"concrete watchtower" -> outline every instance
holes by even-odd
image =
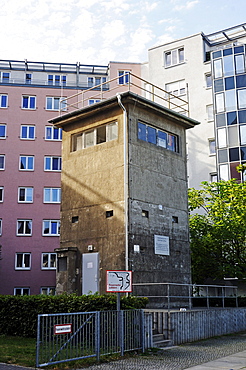
[[[191,278],[188,223],[187,194],[186,142],[186,130],[195,126],[198,122],[184,116],[131,92],[126,92],[93,105],[65,114],[50,121],[56,126],[63,128],[62,167],[61,246],[56,251],[58,255],[57,292],[72,292],[85,293],[98,291],[104,293],[106,288],[106,270],[133,270],[133,283],[161,282],[190,283]],[[143,294],[148,295],[147,287]]]

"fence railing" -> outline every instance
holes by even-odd
[[[81,91],[68,97],[61,98],[61,107],[66,106],[66,111],[70,111],[80,109],[90,104],[90,101],[99,102],[114,96],[119,93],[130,91],[138,94],[150,100],[186,116],[189,116],[188,87],[187,85],[183,96],[177,96],[177,95],[167,91],[158,86],[153,84],[146,80],[130,72],[123,73],[124,74],[100,84],[93,86],[86,90]],[[64,114],[64,109],[60,109],[60,115]]]
[[[190,310],[192,307],[194,298],[198,300],[201,299],[206,300],[206,307],[209,308],[210,306],[211,299],[220,299],[222,307],[224,308],[226,299],[231,298],[235,300],[235,306],[238,307],[238,303],[237,286],[213,285],[208,285],[173,283],[133,283],[133,294],[137,296],[143,296],[149,298],[150,305],[156,302],[164,308],[170,309],[176,307],[188,307]]]
[[[145,316],[148,317],[148,313],[144,314],[143,310],[121,310],[119,311],[103,311],[91,312],[38,315],[37,339],[36,360],[36,367],[40,367],[70,361],[93,357],[99,360],[101,356],[116,353],[123,355],[126,351],[139,350],[145,351],[146,343],[146,337],[151,337],[152,323],[145,320]]]

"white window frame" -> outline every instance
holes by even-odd
[[[22,106],[21,104],[22,109],[29,110],[35,110],[36,108],[36,96],[30,95],[22,95]],[[26,107],[24,107],[24,98],[28,98],[28,106]],[[34,107],[31,107],[31,99],[33,98],[35,102]]]
[[[30,219],[17,219],[17,223],[16,234],[18,236],[28,236],[28,237],[32,236],[32,220]],[[18,228],[18,226],[19,222],[23,222],[23,227],[24,231],[23,233],[19,233]],[[26,231],[27,227],[27,223],[30,223],[30,233],[27,233]]]
[[[52,253],[44,252],[43,254],[42,252],[41,259],[41,269],[44,270],[56,270],[57,262],[57,257],[56,253]],[[48,257],[47,266],[48,267],[44,266],[44,256],[47,255]],[[52,255],[55,256],[55,266],[51,266],[52,256]]]
[[[33,203],[33,187],[18,187],[18,203]],[[24,191],[24,198],[25,198],[24,200],[20,200],[21,194],[20,194],[23,189]],[[31,200],[28,200],[28,199],[30,196],[31,195]],[[31,191],[31,194],[30,193]]]
[[[24,155],[20,155],[19,160],[19,170],[22,171],[34,171],[34,161],[35,157],[34,156]],[[21,168],[21,158],[26,158],[26,163],[28,163],[29,158],[32,158],[33,160],[33,166],[29,168],[28,169],[29,165],[28,164],[27,168]]]
[[[3,170],[5,170],[5,156],[6,155],[2,154],[1,153],[0,158],[3,158],[3,167],[0,167],[0,171]]]
[[[45,203],[49,203],[60,204],[61,202],[61,188],[52,188],[46,187],[44,188],[43,197],[43,202]],[[57,201],[54,200],[54,192],[57,192]],[[48,198],[49,200],[46,199]]]
[[[61,156],[45,156],[44,159],[44,171],[53,172],[61,172],[62,161]],[[53,165],[53,161],[54,159],[58,159],[58,169],[53,169],[54,163]],[[48,159],[50,163],[50,166],[48,166]]]
[[[60,110],[65,111],[66,109],[66,105],[65,101],[61,101],[63,102],[60,101],[66,97],[47,96],[46,99],[46,110],[51,111],[58,111]],[[49,107],[49,104],[51,103],[51,107]],[[56,106],[57,104],[58,102],[58,106]],[[50,103],[48,103],[49,101]]]
[[[102,144],[111,141],[116,140],[118,137],[118,123],[119,122],[115,121],[109,123],[105,125],[99,126],[97,128],[85,131],[78,134],[72,135],[72,140],[71,151],[75,151],[88,148],[93,146]],[[106,127],[106,140],[100,143],[97,143],[97,129],[101,127]],[[93,139],[91,145],[87,145],[86,142],[86,135],[90,135],[90,133]],[[114,126],[117,133],[111,137],[110,134],[111,133],[110,129]]]
[[[66,86],[67,80],[67,76],[65,75],[52,74],[48,74],[47,79],[48,81],[48,85],[53,86]],[[50,78],[51,76],[52,78],[52,79]],[[65,80],[64,78],[65,76]]]
[[[205,76],[206,84],[206,88],[208,89],[212,88],[212,74],[210,73],[206,73]]]
[[[31,253],[21,252],[17,252],[15,255],[15,270],[31,270]],[[22,262],[21,266],[18,267],[17,264],[18,259],[18,255],[22,255]],[[25,264],[25,256],[29,256],[29,266],[26,267]]]
[[[0,72],[1,80],[2,84],[3,83],[7,81],[7,83],[9,83],[10,77],[10,75],[11,77],[10,72]]]
[[[7,107],[8,109],[8,94],[0,94],[0,108],[6,109]],[[3,97],[6,97],[6,103],[4,106],[3,101]]]
[[[24,294],[26,295],[30,295],[30,288],[28,287],[15,287],[14,289],[14,293],[15,297],[17,294],[16,293],[17,289],[21,289],[21,291],[22,291],[20,295],[23,296],[24,290],[28,290],[28,294]]]
[[[0,196],[1,194],[0,199],[0,203],[3,203],[4,197],[4,186],[0,186]]]
[[[42,227],[42,236],[60,236],[60,220],[43,220]],[[52,233],[52,224],[56,225],[56,233]],[[47,225],[48,223],[48,232],[45,232]]]
[[[100,99],[89,99],[88,101],[88,105],[92,105],[101,101]]]
[[[2,234],[2,218],[0,218],[0,237]]]
[[[214,117],[213,104],[208,105],[206,107],[207,117],[207,121],[209,122],[214,121]]]
[[[7,125],[6,124],[2,124],[1,122],[0,126],[4,127],[6,129],[4,131],[5,135],[4,136],[0,136],[0,140],[5,139],[6,139],[7,127]]]
[[[217,173],[210,173],[210,182],[214,182],[218,182],[218,177]],[[216,181],[215,180],[216,177]]]
[[[45,140],[52,141],[62,141],[62,130],[61,128],[57,128],[52,126],[45,126]],[[54,134],[56,131],[54,130],[58,130],[58,139],[56,139]],[[50,132],[52,134],[49,134],[49,130]]]
[[[41,287],[40,290],[40,294],[52,296],[55,296],[56,294],[56,288],[55,286],[49,287],[44,286],[46,287]],[[47,290],[46,294],[45,292],[44,294],[43,290]],[[54,294],[52,294],[52,291],[54,291]]]
[[[178,80],[180,81],[170,82],[172,83],[167,83],[165,86],[166,91],[171,94],[177,96],[182,96],[186,94],[186,85],[185,80]],[[172,95],[171,98],[174,98]]]
[[[216,145],[215,138],[210,138],[212,139],[208,139],[209,143],[209,154],[210,156],[214,156],[216,153]],[[212,143],[214,143],[214,151],[212,150],[213,146]]]
[[[20,132],[20,138],[23,140],[35,140],[35,125],[21,125]],[[23,135],[22,129],[25,128],[27,129],[27,137],[23,137],[22,135]],[[30,129],[32,128],[34,129],[34,133],[33,137],[30,137]]]
[[[182,46],[183,47],[176,48],[172,50],[165,51],[164,54],[164,64],[165,68],[167,68],[181,64],[183,64],[185,59],[184,56],[184,47]],[[170,63],[167,63],[167,55],[170,55]],[[181,50],[182,52],[183,57],[181,57]]]
[[[118,70],[118,84],[121,85],[125,85],[130,83],[130,72],[132,71],[128,70]]]

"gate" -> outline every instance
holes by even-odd
[[[41,367],[58,363],[77,360],[85,358],[94,357],[99,361],[101,355],[120,353],[123,355],[125,351],[137,350],[140,349],[144,351],[144,314],[143,310],[121,310],[119,311],[104,311],[60,314],[46,314],[38,315],[37,341],[36,358],[36,367]]]

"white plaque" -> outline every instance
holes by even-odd
[[[169,255],[169,238],[168,236],[156,235],[154,237],[154,242],[155,254],[165,255]]]

